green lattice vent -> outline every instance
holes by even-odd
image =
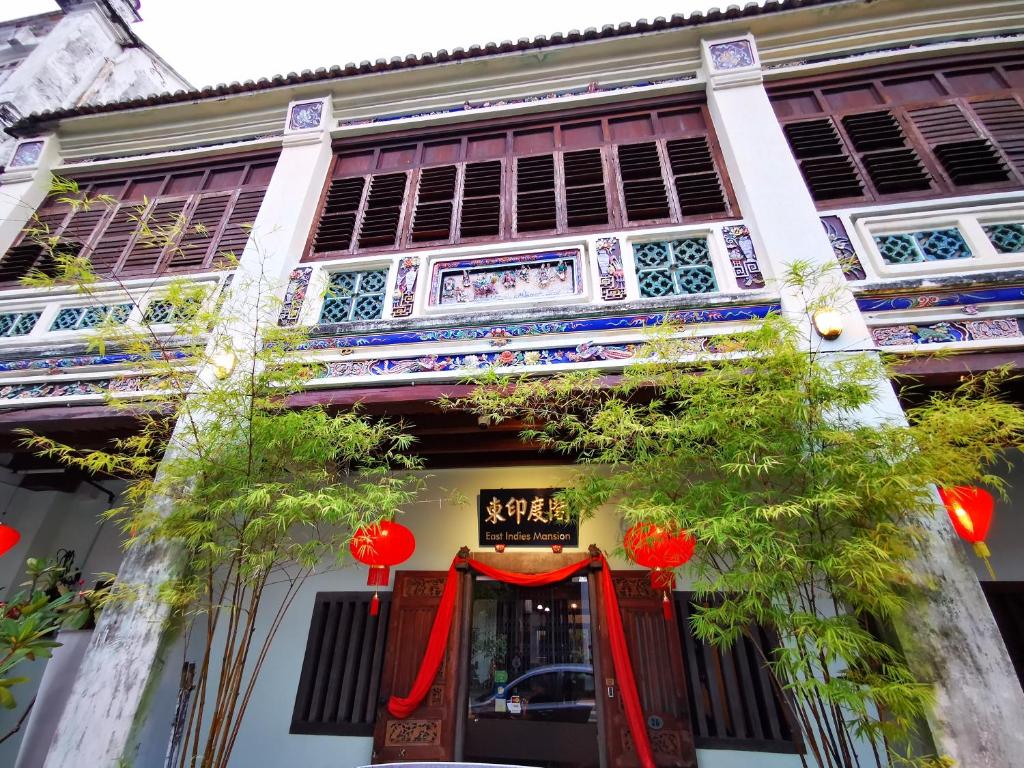
[[[973,255],[969,246],[957,228],[948,228],[887,235],[875,237],[875,241],[884,261],[889,264],[903,264],[969,258]]]
[[[331,275],[320,317],[319,323],[339,323],[344,322],[373,320],[382,318],[387,276],[387,270],[337,272]]]
[[[639,243],[632,245],[641,295],[645,297],[659,297],[673,295],[685,295],[716,292],[718,288],[707,239],[703,238],[688,238],[679,240]]]

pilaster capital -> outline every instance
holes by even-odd
[[[10,184],[31,181],[37,178],[41,174],[48,174],[51,168],[60,163],[59,142],[54,134],[39,137],[25,138],[18,141],[14,148],[3,172],[0,176],[0,184]]]
[[[701,39],[702,63],[710,89],[715,90],[740,86],[757,85],[763,83],[763,74],[755,40],[752,34],[748,33],[715,39]]]

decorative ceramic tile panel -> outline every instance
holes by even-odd
[[[31,371],[54,371],[72,368],[80,368],[94,366],[107,366],[136,362],[143,358],[137,355],[117,353],[113,354],[34,358],[5,360],[0,360],[0,372]],[[157,354],[165,360],[185,360],[189,357],[187,353],[181,350],[165,350],[153,355],[153,359],[157,359]]]
[[[44,144],[44,141],[32,141],[19,144],[8,164],[8,168],[32,167],[37,165],[41,156]]]
[[[730,70],[754,65],[754,58],[750,43],[746,40],[738,40],[715,44],[709,46],[712,63],[716,70]]]
[[[431,280],[430,305],[439,306],[494,303],[577,295],[582,293],[579,249],[564,250],[436,262],[433,267]]]
[[[0,314],[0,336],[7,337],[14,337],[27,335],[35,326],[41,314],[37,311],[35,312],[6,313]]]
[[[756,289],[765,287],[763,275],[760,269],[749,229],[746,225],[729,225],[722,228],[722,233],[737,282],[738,286],[742,289]]]
[[[290,274],[289,281],[281,308],[278,322],[279,326],[293,326],[297,324],[308,288],[312,273],[312,267],[302,267],[293,270]]]
[[[625,276],[622,262],[619,238],[611,237],[597,239],[596,250],[600,280],[601,299],[605,301],[611,301],[622,300],[626,298]]]
[[[872,337],[878,346],[894,346],[903,345],[960,342],[1024,337],[1019,318],[1001,318],[958,321],[944,321],[925,325],[905,324],[871,328]]]
[[[843,274],[847,280],[861,280],[866,278],[866,273],[859,259],[843,222],[838,216],[824,216],[821,220]]]
[[[116,305],[88,307],[66,307],[59,310],[50,327],[50,331],[84,330],[97,327],[105,323],[110,324],[121,325],[126,322],[133,308],[133,304],[120,304]]]
[[[289,120],[289,130],[305,130],[319,127],[321,122],[323,111],[323,102],[321,100],[296,104],[292,105]]]
[[[714,292],[718,290],[707,240],[703,238],[688,238],[679,240],[639,243],[633,245],[634,258],[641,296],[650,298],[674,295],[685,295]]]
[[[382,317],[387,276],[387,270],[356,271],[338,272],[331,275],[320,317],[320,323],[335,323],[378,319]]]
[[[1008,223],[990,226],[984,226],[984,232],[998,253],[1007,254],[1020,253],[1024,252],[1024,223]]]
[[[968,258],[973,255],[968,245],[957,228],[944,229],[876,236],[875,241],[884,261],[890,265]]]
[[[38,382],[0,386],[0,400],[21,400],[35,398],[54,398],[89,395],[102,396],[109,392],[127,393],[140,391],[153,383],[153,377],[129,376],[106,379],[82,381]]]
[[[398,270],[392,302],[392,317],[397,318],[412,315],[415,296],[415,289],[419,271],[419,257],[407,257],[400,260]]]

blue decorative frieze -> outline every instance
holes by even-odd
[[[981,319],[958,321],[943,321],[927,324],[905,324],[872,328],[871,333],[877,346],[923,345],[927,344],[994,340],[1023,337],[1020,318],[1012,318]]]
[[[466,101],[461,104],[425,112],[406,113],[362,119],[339,121],[339,127],[347,127],[390,122],[406,119],[421,118],[502,106],[539,102],[595,93],[608,93],[629,90],[643,90],[662,85],[683,82],[695,79],[695,73],[688,73],[678,76],[654,80],[644,80],[616,85],[603,85],[595,81],[583,86],[522,97],[474,102]]]
[[[738,285],[743,289],[756,289],[765,287],[765,282],[759,266],[749,228],[745,225],[727,225],[722,228],[722,233]]]
[[[430,304],[436,306],[445,306],[507,302],[578,295],[582,294],[580,248],[553,251],[441,261],[435,263],[432,270]]]
[[[754,57],[750,43],[746,40],[737,40],[714,44],[709,46],[710,56],[714,69],[723,71],[754,66]]]
[[[597,238],[596,249],[601,297],[605,301],[614,301],[626,299],[625,275],[621,255],[621,247],[618,238],[612,237]]]
[[[878,312],[920,309],[936,307],[962,307],[967,314],[978,310],[972,305],[1019,301],[1024,300],[1024,285],[1012,286],[913,294],[862,296],[857,299],[858,308],[866,312]]]
[[[412,314],[414,305],[415,291],[419,270],[419,257],[404,257],[399,262],[398,269],[392,301],[392,318],[406,317]]]
[[[293,326],[297,324],[308,288],[312,272],[312,267],[300,267],[290,272],[289,281],[281,308],[278,322],[279,326]]]
[[[820,218],[842,272],[846,280],[862,280],[866,278],[866,273],[857,255],[842,219],[837,216],[827,216]]]
[[[377,334],[315,337],[296,345],[295,351],[326,350],[341,350],[368,347],[427,343],[487,340],[494,346],[504,346],[510,339],[543,335],[640,329],[668,322],[688,325],[759,320],[781,310],[780,305],[772,303],[649,313],[620,316],[585,318],[566,320],[551,320],[501,325],[469,326],[435,329],[397,331]]]
[[[108,354],[104,355],[89,355],[16,359],[12,360],[0,360],[0,373],[5,373],[21,371],[56,371],[66,369],[118,365],[141,361],[141,356],[130,354]],[[158,354],[166,360],[183,360],[188,357],[187,353],[181,350],[168,350]]]

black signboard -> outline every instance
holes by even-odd
[[[559,545],[573,547],[578,546],[579,536],[578,520],[571,520],[563,502],[554,496],[562,489],[556,488],[541,489],[481,489],[479,499],[479,544],[483,547],[502,545],[514,547]]]

